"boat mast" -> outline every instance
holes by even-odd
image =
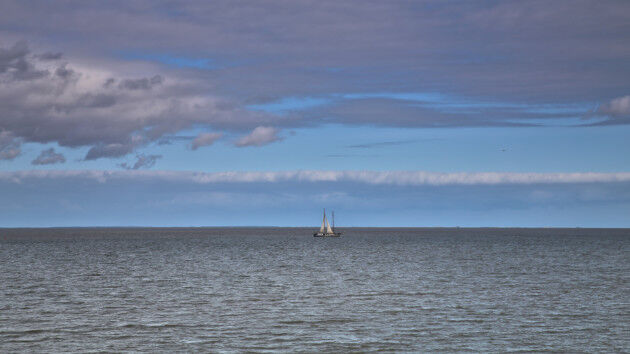
[[[334,211],[332,211],[332,226],[333,234],[335,229],[334,215]]]

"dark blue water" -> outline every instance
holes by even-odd
[[[105,229],[0,229],[0,352],[23,351],[306,351],[558,351],[621,352],[630,350],[630,230],[576,229],[346,229],[341,239],[312,238],[312,229],[269,228]]]

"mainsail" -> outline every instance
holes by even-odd
[[[327,223],[325,211],[325,208],[324,211],[322,223],[319,231],[320,233],[324,233],[324,230]]]

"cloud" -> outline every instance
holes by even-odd
[[[149,90],[155,86],[160,85],[164,81],[163,77],[159,75],[156,75],[151,78],[131,79],[125,79],[119,84],[119,88],[131,90]]]
[[[195,136],[175,135],[166,135],[162,137],[157,141],[158,146],[159,145],[169,145],[176,141],[190,141],[195,139]]]
[[[0,160],[11,160],[20,155],[21,151],[21,149],[13,147],[2,147],[0,150]]]
[[[41,143],[55,143],[65,147],[89,146],[85,160],[126,156],[141,147],[194,126],[216,127],[236,131],[252,129],[260,125],[289,119],[262,112],[251,112],[239,107],[228,99],[207,93],[200,82],[175,78],[167,80],[162,74],[137,78],[128,78],[118,72],[80,64],[72,64],[71,60],[59,64],[31,54],[25,42],[19,42],[8,48],[0,49],[0,131],[14,140],[10,148],[5,144],[3,156],[6,160],[19,153],[19,141]]]
[[[31,162],[34,165],[43,165],[60,163],[64,163],[66,160],[62,153],[55,153],[54,148],[50,148],[45,150],[42,150],[38,157]]]
[[[611,124],[630,124],[626,114],[630,57],[630,1],[599,1],[596,7],[590,1],[505,1],[480,4],[466,1],[398,2],[368,1],[317,1],[249,3],[236,6],[231,2],[188,2],[160,8],[146,1],[103,5],[89,2],[74,4],[11,2],[0,13],[4,41],[0,47],[0,131],[9,133],[15,139],[11,148],[3,148],[2,159],[18,156],[20,142],[87,148],[86,160],[120,157],[191,128],[235,134],[253,133],[237,142],[236,146],[256,146],[280,139],[277,135],[257,129],[286,129],[331,123],[409,127],[532,126],[540,119],[573,120],[589,111],[532,112],[529,108],[549,104],[593,104],[615,97],[619,98],[601,106],[599,112]],[[410,100],[404,92],[438,93],[451,98],[452,102]],[[522,108],[474,106],[477,102],[521,104]],[[254,111],[251,105],[272,100],[271,109]],[[138,57],[120,54],[131,47]],[[68,27],[80,34],[68,40]]]
[[[12,47],[6,48],[0,48],[0,74],[11,80],[18,81],[24,81],[38,79],[49,75],[48,70],[37,70],[31,62],[27,60],[26,56],[29,54],[29,49],[25,41],[20,41],[15,43]]]
[[[198,149],[199,147],[212,145],[215,141],[221,138],[223,134],[219,133],[200,133],[192,142],[191,148],[194,150]]]
[[[612,100],[607,103],[600,106],[598,112],[606,114],[610,114],[616,116],[630,116],[630,95],[620,97]]]
[[[583,116],[583,120],[595,118],[605,118],[595,122],[591,125],[605,125],[626,124],[630,124],[630,94],[612,99],[600,105],[595,109],[587,113]]]
[[[15,138],[10,132],[4,131],[0,131],[0,160],[11,160],[18,156],[21,152],[20,148],[21,144],[20,140]]]
[[[162,155],[150,155],[138,154],[136,156],[137,160],[132,166],[126,163],[122,163],[118,165],[124,169],[131,170],[137,170],[143,168],[147,169],[152,167],[156,164],[157,159],[162,158]]]
[[[235,143],[236,147],[257,146],[261,146],[269,144],[273,142],[281,140],[278,136],[278,129],[273,127],[259,126],[254,129],[250,134],[238,139]]]
[[[453,226],[457,225],[486,226],[573,226],[626,227],[630,225],[627,216],[630,211],[630,173],[578,174],[480,173],[435,173],[419,171],[397,171],[389,173],[374,171],[328,171],[226,172],[214,173],[144,170],[108,170],[41,170],[0,172],[0,188],[3,198],[12,202],[0,204],[0,224],[7,226],[38,226],[149,225],[153,226],[254,225],[315,225],[323,207],[334,208],[342,226]]]
[[[444,92],[473,99],[491,98],[504,102],[530,103],[599,101],[608,97],[617,97],[627,93],[627,81],[630,71],[628,42],[630,33],[626,25],[630,19],[630,3],[622,1],[599,1],[597,6],[585,0],[561,0],[550,2],[536,0],[481,3],[465,1],[437,1],[394,3],[378,1],[317,1],[248,3],[237,6],[228,1],[192,1],[158,9],[146,1],[106,6],[86,2],[79,4],[56,4],[16,2],[0,15],[3,31],[15,38],[32,38],[33,43],[57,43],[67,36],[67,28],[73,28],[82,35],[64,42],[64,49],[79,53],[95,53],[99,61],[104,53],[119,53],[125,48],[132,48],[141,55],[134,62],[163,62],[165,58],[187,57],[210,61],[222,70],[209,70],[192,65],[172,71],[206,80],[221,94],[234,95],[239,103],[258,97],[320,97],[339,92]],[[135,60],[122,56],[125,64]],[[64,18],[63,23],[49,18]],[[172,76],[163,75],[168,83]],[[146,74],[148,81],[155,73]]]
[[[37,55],[37,58],[41,60],[48,61],[48,60],[52,61],[61,59],[63,55],[61,52],[54,52],[56,53],[50,52],[47,52]]]
[[[108,157],[121,157],[126,155],[132,152],[134,148],[134,145],[130,143],[121,143],[103,144],[101,143],[89,149],[89,150],[85,157],[85,160],[94,160],[99,158]]]
[[[29,171],[0,172],[0,179],[18,183],[30,179],[83,178],[94,179],[100,181],[132,179],[145,180],[186,181],[198,184],[231,183],[284,183],[288,182],[311,183],[338,183],[347,182],[374,185],[415,186],[478,185],[527,185],[601,183],[630,183],[630,172],[604,173],[589,172],[577,173],[523,173],[501,172],[470,172],[446,173],[419,171],[336,171],[308,170],[268,172],[213,172],[153,171],[115,171],[81,170],[54,171],[50,170],[31,170]],[[152,166],[159,155],[138,155],[138,162],[133,166],[124,165],[131,169]]]
[[[498,102],[475,100],[447,95],[438,95],[427,93],[401,92],[391,93],[361,94],[347,94],[338,96],[328,104],[311,109],[301,113],[311,122],[335,122],[352,125],[396,126],[403,127],[435,127],[504,126],[519,127],[528,126],[569,125],[583,125],[601,121],[598,116],[583,116],[596,105],[587,103],[575,104],[528,104],[509,102]]]

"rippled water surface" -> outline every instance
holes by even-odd
[[[0,352],[15,351],[372,351],[582,351],[621,352],[630,350],[630,230],[548,229],[346,229],[342,239],[313,238],[311,229],[271,228],[103,229],[0,229]]]

